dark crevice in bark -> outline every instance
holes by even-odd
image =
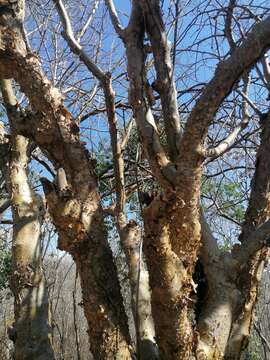
[[[197,263],[196,264],[193,276],[193,280],[195,285],[195,290],[192,295],[195,299],[196,303],[194,309],[194,314],[196,323],[197,323],[203,307],[208,291],[209,290],[208,285],[207,279],[204,270],[202,262],[198,259]]]

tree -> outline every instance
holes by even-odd
[[[42,268],[42,255],[40,237],[42,218],[44,214],[44,205],[41,197],[36,194],[31,187],[28,175],[28,165],[30,148],[28,139],[16,134],[16,125],[19,114],[16,108],[17,101],[12,89],[10,80],[5,80],[1,79],[1,89],[11,127],[10,142],[4,145],[10,146],[11,152],[9,160],[6,169],[6,183],[12,202],[13,231],[12,254],[11,286],[14,296],[14,306],[15,320],[13,326],[9,326],[9,334],[15,345],[15,359],[31,359],[54,358],[53,351],[51,345],[51,331],[48,312],[48,294]]]
[[[269,113],[260,110],[261,104],[255,104],[256,96],[249,91],[250,87],[263,86],[262,97],[270,90],[270,74],[267,53],[270,43],[270,25],[269,8],[264,5],[245,5],[232,0],[216,7],[209,4],[199,13],[203,4],[196,2],[198,14],[187,25],[183,20],[184,31],[179,35],[181,9],[179,1],[173,1],[174,9],[174,43],[171,49],[162,13],[161,2],[157,0],[133,0],[126,27],[122,26],[112,0],[105,2],[113,27],[125,50],[128,81],[128,103],[116,102],[116,93],[122,96],[123,88],[116,86],[111,72],[104,71],[97,57],[91,57],[79,41],[91,23],[91,12],[85,26],[75,32],[65,4],[60,0],[54,0],[53,21],[57,10],[61,24],[63,37],[76,60],[86,68],[89,76],[94,77],[99,85],[93,88],[93,95],[103,96],[103,107],[95,110],[106,113],[110,136],[114,182],[111,190],[115,194],[111,201],[102,201],[102,178],[95,173],[96,162],[90,155],[80,137],[79,129],[82,113],[75,119],[59,91],[41,69],[41,59],[29,48],[23,27],[24,2],[19,0],[11,3],[3,1],[0,17],[0,71],[3,78],[13,78],[27,98],[29,106],[16,124],[16,131],[34,142],[53,165],[57,174],[55,180],[41,179],[50,214],[59,236],[59,248],[68,252],[73,258],[80,276],[84,310],[88,322],[90,347],[95,359],[130,359],[134,352],[131,341],[116,269],[109,243],[106,222],[109,214],[116,227],[127,260],[137,338],[137,357],[144,359],[154,358],[173,359],[239,359],[250,333],[260,277],[268,254],[270,224],[269,220]],[[207,222],[209,206],[201,197],[201,190],[204,183],[204,169],[219,169],[211,165],[233,150],[237,156],[239,142],[242,155],[247,150],[248,142],[253,143],[254,129],[250,120],[249,107],[259,119],[260,143],[257,147],[255,137],[256,163],[250,187],[241,201],[242,207],[235,207],[227,198],[238,196],[238,187],[224,184],[223,211],[219,209],[218,214],[240,227],[239,242],[229,249],[220,248]],[[196,18],[213,22],[214,35],[209,37],[215,44],[217,55],[211,63],[216,65],[216,70],[208,82],[178,92],[174,78],[177,62],[177,45],[194,24],[193,29],[203,31],[196,22]],[[130,114],[130,108],[135,119],[141,150],[137,145],[136,167],[149,174],[151,194],[142,192],[137,171],[127,177],[124,152],[132,132],[132,120],[121,138],[118,128],[117,107]],[[147,281],[142,292],[140,281],[140,223],[129,219],[127,194],[132,188],[129,178],[135,180],[140,206],[140,214],[144,224],[143,251],[148,270],[151,293],[151,307]],[[185,94],[187,115],[179,106],[177,97]],[[221,174],[237,169],[235,162],[233,167],[221,170]],[[145,294],[141,307],[137,294]],[[230,45],[223,48],[219,36]],[[204,40],[195,41],[193,46],[198,48]],[[194,63],[192,69],[195,73],[199,64]],[[72,17],[78,13],[71,6]],[[181,7],[189,9],[190,1]],[[213,55],[210,51],[204,50],[204,54]],[[99,2],[94,1],[95,10]]]

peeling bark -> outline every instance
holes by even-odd
[[[12,209],[14,225],[13,230],[12,263],[13,270],[11,282],[11,286],[15,299],[14,307],[15,311],[15,321],[13,329],[15,336],[15,359],[41,359],[54,359],[51,343],[51,327],[49,323],[49,318],[48,295],[42,268],[41,258],[40,237],[40,230],[43,207],[42,199],[33,192],[29,185],[26,171],[28,159],[27,154],[26,156],[28,141],[19,135],[14,138],[12,149],[12,158],[9,167],[9,181],[10,193],[12,201]]]
[[[269,253],[267,248],[268,244],[269,224],[269,167],[268,154],[270,134],[270,128],[268,120],[264,125],[261,135],[261,143],[258,150],[256,167],[253,179],[249,205],[245,216],[245,220],[240,237],[242,245],[235,245],[231,254],[223,254],[219,251],[204,219],[202,217],[203,239],[203,247],[201,255],[208,284],[207,295],[203,303],[198,322],[199,340],[197,348],[198,356],[206,360],[219,359],[239,359],[243,350],[247,346],[253,320],[254,310],[258,294],[258,287],[264,267],[264,262]]]
[[[137,358],[143,360],[154,360],[159,358],[158,350],[155,338],[155,330],[152,316],[151,305],[151,291],[150,293],[148,274],[142,258],[141,260],[141,236],[139,226],[134,222],[130,222],[123,231],[122,236],[122,243],[129,269],[129,278],[131,290],[132,302],[132,308],[137,335]]]
[[[12,262],[11,288],[15,299],[14,303],[15,321],[12,329],[8,330],[11,332],[15,350],[14,355],[15,359],[28,359],[47,360],[54,359],[54,355],[51,342],[51,325],[49,321],[49,311],[48,294],[42,267],[40,238],[41,232],[41,228],[44,212],[43,200],[39,195],[35,194],[31,187],[28,176],[28,157],[29,143],[27,139],[22,136],[16,134],[16,123],[17,119],[10,110],[16,103],[16,99],[13,93],[10,80],[5,80],[1,79],[1,89],[7,111],[11,129],[11,152],[10,161],[7,172],[7,182],[11,200],[13,221]]]
[[[146,239],[158,241],[157,252],[153,254],[151,248],[145,245],[147,263],[150,273],[150,283],[152,290],[152,303],[158,342],[162,355],[166,358],[187,358],[191,355],[194,341],[192,324],[189,320],[189,296],[192,289],[192,276],[200,244],[199,202],[202,170],[199,161],[196,168],[189,167],[189,162],[180,161],[177,170],[172,162],[168,160],[167,155],[161,145],[145,89],[146,74],[144,65],[145,59],[144,46],[143,42],[145,27],[150,34],[152,45],[158,41],[156,31],[160,34],[161,28],[153,30],[150,24],[160,18],[148,13],[147,2],[143,2],[144,14],[141,7],[137,2],[133,2],[130,21],[124,33],[124,42],[128,63],[127,67],[130,80],[129,99],[144,147],[147,151],[148,159],[153,172],[160,184],[165,190],[165,197],[160,205],[166,215],[163,219],[159,212],[148,213],[145,223]],[[162,38],[165,42],[161,44],[162,56],[166,63],[159,62],[159,57],[155,54],[157,72],[159,79],[166,82],[172,93],[174,85],[171,71],[167,72],[170,66],[164,35]],[[167,124],[169,129],[174,129],[177,124],[176,113],[171,112],[176,105],[173,96],[166,116],[172,116]],[[161,303],[159,291],[156,291],[156,273],[162,279],[163,305]],[[156,224],[162,222],[163,226],[159,227],[160,234],[156,233],[153,225],[151,229],[148,223]],[[172,288],[171,281],[173,276],[178,277],[177,290]],[[163,95],[164,107],[168,100],[167,93]],[[178,151],[173,146],[174,158]],[[177,131],[173,141],[180,135]],[[182,189],[189,188],[188,192]],[[168,306],[164,305],[166,299]]]
[[[27,54],[22,34],[12,27],[13,23],[5,20],[2,16],[3,23],[0,22],[1,37],[0,46],[0,63],[1,73],[10,75],[16,80],[28,98],[34,113],[26,113],[16,128],[22,133],[30,138],[44,150],[57,169],[61,168],[65,171],[66,179],[70,189],[68,196],[61,196],[61,192],[48,182],[44,181],[44,187],[51,215],[59,234],[59,247],[72,255],[76,263],[81,279],[85,315],[88,321],[91,350],[96,359],[129,359],[131,355],[129,346],[130,342],[127,323],[115,267],[110,248],[107,241],[107,237],[94,168],[88,153],[81,141],[77,131],[73,131],[74,127],[74,122],[70,113],[64,108],[62,95],[51,84],[41,70],[38,58],[33,54]],[[22,7],[24,2],[19,2]]]
[[[129,276],[132,300],[132,307],[133,315],[136,326],[137,355],[141,360],[146,359],[156,359],[158,355],[154,338],[155,334],[151,313],[150,296],[148,281],[145,270],[140,267],[140,241],[139,230],[136,224],[132,221],[128,223],[125,210],[126,201],[125,186],[124,165],[123,150],[127,139],[120,140],[117,127],[117,119],[115,105],[115,93],[112,86],[111,73],[104,73],[87,55],[80,44],[76,41],[68,14],[61,0],[54,0],[55,4],[64,29],[63,35],[73,53],[78,56],[92,74],[99,80],[104,92],[106,109],[108,120],[111,144],[113,156],[113,164],[115,180],[116,201],[116,205],[112,214],[116,220],[116,224],[122,246],[125,254],[129,272]]]
[[[198,359],[213,360],[223,359],[229,336],[233,317],[233,310],[239,300],[239,292],[235,284],[236,272],[233,266],[234,264],[229,254],[220,251],[208,225],[203,215],[201,217],[203,246],[201,250],[200,259],[203,265],[203,269],[207,280],[207,291],[205,295],[201,300],[200,306],[197,310],[198,314],[198,343],[196,348],[196,352]]]
[[[265,259],[269,256],[268,250],[262,242],[258,247],[259,242],[256,236],[252,237],[252,232],[259,233],[261,224],[267,225],[270,215],[270,191],[270,169],[269,156],[270,134],[270,125],[269,121],[270,117],[269,112],[267,118],[264,124],[261,134],[261,142],[257,154],[256,169],[252,180],[250,200],[248,208],[246,212],[245,219],[239,239],[243,243],[240,248],[234,247],[233,256],[237,259],[241,259],[240,275],[237,282],[237,286],[241,293],[241,306],[235,310],[231,332],[226,351],[225,359],[238,359],[242,350],[247,346],[253,320],[255,305],[257,300],[259,283],[263,272]],[[264,239],[268,239],[268,231]]]
[[[144,34],[144,20],[142,11],[138,3],[133,2],[132,12],[129,24],[125,32],[124,43],[126,49],[127,61],[128,61],[127,68],[130,83],[129,90],[129,102],[132,108],[133,112],[142,141],[144,148],[147,153],[148,159],[154,174],[161,184],[166,188],[171,187],[174,182],[175,172],[174,166],[168,158],[164,149],[160,141],[159,136],[155,122],[145,90],[146,77],[145,70],[145,63],[146,55],[144,51],[144,46],[143,42]]]
[[[189,299],[183,296],[183,285],[188,276],[187,272],[182,262],[172,249],[170,242],[169,224],[167,215],[168,209],[168,203],[156,198],[147,209],[143,213],[145,228],[144,250],[149,271],[151,289],[152,291],[152,308],[155,324],[157,337],[157,341],[161,354],[161,358],[168,359],[192,358],[192,348],[193,330],[188,319],[189,303]]]
[[[218,147],[209,152],[204,149],[204,142],[209,128],[220,106],[235,84],[263,55],[270,46],[270,17],[256,24],[239,46],[235,44],[230,31],[234,1],[230,2],[225,31],[232,50],[230,56],[218,65],[212,80],[205,87],[188,118],[185,130],[181,138],[175,88],[170,57],[170,48],[164,29],[159,2],[155,0],[132,1],[131,18],[126,29],[121,26],[112,0],[106,0],[114,28],[123,41],[126,51],[129,82],[129,99],[150,167],[162,191],[143,212],[145,228],[144,250],[150,277],[152,309],[161,357],[168,360],[191,359],[219,360],[224,359],[239,359],[250,332],[257,295],[257,289],[269,245],[269,162],[267,158],[269,146],[269,118],[264,125],[249,206],[240,238],[242,245],[233,248],[232,253],[220,252],[205,220],[200,214],[200,193],[203,161],[207,155],[218,155],[226,150],[246,123],[244,122]],[[39,61],[36,55],[28,53],[21,32],[23,0],[8,5],[6,14],[0,16],[0,71],[7,76],[13,76],[30,101],[32,112],[25,112],[19,121],[18,130],[35,141],[48,155],[58,173],[57,186],[43,179],[43,184],[53,221],[59,233],[59,247],[73,255],[81,278],[84,307],[89,326],[89,334],[92,352],[97,359],[129,359],[132,354],[126,319],[115,268],[107,239],[94,165],[80,140],[71,115],[64,106],[62,96],[50,83],[41,71]],[[123,150],[117,134],[114,94],[110,74],[106,74],[89,58],[75,38],[63,4],[60,0],[54,0],[64,26],[65,37],[71,49],[100,81],[104,91],[114,160],[114,169],[116,180],[116,205],[113,211],[121,241],[128,261],[130,282],[133,295],[133,309],[139,341],[149,340],[153,352],[154,329],[150,320],[149,292],[134,306],[134,296],[137,285],[139,248],[136,224],[127,221],[125,213],[125,195]],[[167,142],[164,146],[154,119],[145,64],[149,46],[145,43],[145,34],[149,34],[157,77],[154,86],[159,93],[163,112]],[[197,305],[195,295],[196,285],[193,278],[199,256],[207,283],[206,295],[198,298]],[[137,355],[143,358],[149,356],[141,353],[142,346]],[[145,338],[144,330],[150,330]]]

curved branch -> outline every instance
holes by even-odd
[[[63,3],[62,0],[53,0],[56,7],[62,23],[64,27],[64,32],[61,33],[69,45],[72,51],[77,55],[78,55],[83,62],[94,75],[95,76],[102,82],[105,78],[105,73],[89,58],[85,52],[82,47],[75,38],[72,27],[70,19]]]
[[[149,35],[154,58],[154,63],[157,75],[157,78],[152,85],[154,89],[159,93],[162,107],[163,117],[165,125],[165,130],[170,156],[172,160],[176,160],[179,153],[179,145],[181,132],[180,123],[180,118],[177,101],[177,95],[173,73],[173,67],[171,59],[171,45],[167,38],[164,23],[163,23],[159,1],[153,0],[141,0],[140,2],[142,6],[145,22],[146,30]]]
[[[257,229],[250,233],[248,237],[243,244],[242,244],[240,248],[237,248],[237,252],[236,250],[233,255],[235,259],[239,262],[240,266],[243,265],[247,264],[247,263],[251,257],[252,258],[256,253],[258,251],[265,247],[270,247],[270,220],[268,220],[262,225],[257,228]]]
[[[206,85],[202,94],[196,103],[190,114],[180,146],[180,152],[179,165],[187,162],[190,168],[197,168],[203,159],[202,158],[201,149],[209,127],[216,113],[226,96],[231,92],[234,85],[240,78],[244,72],[250,69],[263,55],[270,46],[270,16],[263,21],[255,25],[253,29],[243,41],[242,45],[236,48],[232,54],[227,60],[220,62],[211,81]]]
[[[125,40],[124,29],[121,24],[116,10],[115,7],[113,0],[105,0],[106,5],[109,11],[110,17],[115,30],[118,35],[123,41]]]
[[[222,141],[219,145],[213,148],[208,149],[204,151],[203,152],[204,156],[213,158],[214,157],[218,157],[222,155],[233,146],[237,137],[243,129],[247,126],[248,122],[246,118],[228,135],[228,137]]]

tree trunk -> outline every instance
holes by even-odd
[[[236,244],[233,248],[231,254],[220,252],[215,245],[209,230],[204,223],[203,227],[203,246],[201,257],[208,285],[207,295],[201,305],[199,316],[198,328],[200,336],[197,349],[197,353],[209,360],[218,359],[236,360],[241,358],[241,354],[247,346],[254,318],[254,311],[258,293],[258,289],[268,252],[265,241],[260,245],[256,235],[256,230],[269,219],[270,179],[269,149],[270,137],[270,126],[268,120],[263,127],[261,135],[261,141],[257,155],[256,167],[252,182],[252,186],[249,205],[245,215],[245,219],[239,239],[243,245]]]
[[[22,23],[24,1],[18,1],[11,11],[8,4],[1,15],[2,27],[0,45],[3,55],[3,51],[13,55],[1,56],[1,72],[13,76],[28,98],[34,113],[26,112],[17,128],[21,133],[30,138],[47,154],[57,170],[56,185],[44,180],[43,185],[51,215],[59,235],[59,248],[70,253],[75,260],[81,279],[83,298],[83,304],[89,328],[89,338],[93,354],[96,359],[130,359],[130,340],[126,315],[124,309],[116,271],[104,224],[103,212],[100,205],[97,180],[94,168],[94,163],[81,141],[71,114],[63,105],[63,98],[57,89],[53,87],[40,68],[39,61],[35,55],[27,53],[24,37],[18,24]],[[7,38],[5,35],[7,27],[10,31]],[[16,16],[18,21],[13,21]],[[12,110],[16,113],[16,107]]]
[[[38,359],[47,360],[54,359],[53,351],[51,341],[51,326],[49,322],[49,317],[48,294],[42,267],[41,255],[42,257],[40,240],[42,219],[44,212],[43,199],[32,191],[28,177],[28,140],[22,136],[15,135],[16,123],[16,119],[9,110],[11,106],[16,105],[16,99],[13,94],[10,80],[1,80],[1,88],[10,123],[11,131],[11,154],[10,161],[7,172],[7,183],[12,203],[13,227],[12,258],[12,269],[11,286],[15,299],[14,305],[15,317],[14,325],[10,332],[15,348],[15,359]]]
[[[54,359],[54,356],[51,344],[51,327],[49,321],[48,295],[42,268],[41,258],[40,231],[43,208],[42,199],[34,193],[29,184],[27,176],[27,151],[28,141],[23,137],[18,135],[13,137],[12,152],[12,156],[9,168],[9,181],[10,195],[12,200],[13,228],[12,263],[12,271],[11,286],[15,299],[14,305],[15,315],[15,322],[12,331],[12,338],[15,348],[15,360],[21,360],[47,360]]]
[[[170,234],[170,202],[156,198],[149,207],[144,210],[145,237],[144,242],[144,249],[149,270],[150,283],[152,292],[152,308],[155,324],[158,344],[162,359],[192,359],[192,352],[194,335],[191,321],[190,302],[188,297],[190,289],[184,285],[188,278],[188,273],[183,263],[172,249]]]
[[[151,307],[151,291],[150,293],[148,274],[145,263],[142,258],[141,240],[140,228],[139,228],[135,221],[130,221],[120,233],[120,237],[125,254],[128,266],[129,278],[131,293],[131,299],[133,316],[136,330],[137,348],[137,357],[141,360],[154,360],[159,358],[157,346],[155,338],[155,331]]]
[[[51,216],[59,234],[59,249],[66,251],[71,254],[76,264],[78,272],[80,276],[83,298],[82,303],[89,328],[88,330],[90,345],[90,349],[93,354],[95,359],[130,359],[131,355],[130,339],[127,327],[127,320],[123,305],[123,300],[120,292],[115,265],[113,261],[111,250],[107,242],[107,233],[104,223],[102,210],[95,199],[98,199],[98,195],[94,190],[88,195],[91,201],[86,208],[86,203],[81,204],[77,198],[67,200],[59,197],[53,184],[43,179],[43,186],[46,196]],[[84,208],[83,212],[80,210]]]
[[[253,322],[255,305],[257,301],[258,289],[264,267],[265,261],[269,255],[268,248],[264,246],[259,251],[255,252],[250,257],[243,257],[243,252],[248,245],[250,240],[250,236],[264,223],[270,218],[270,166],[269,157],[270,135],[270,112],[268,112],[267,119],[262,127],[260,145],[257,153],[256,166],[255,172],[251,184],[251,192],[249,205],[245,215],[245,219],[239,239],[242,243],[243,250],[239,253],[243,258],[241,271],[237,281],[237,287],[241,293],[241,300],[240,305],[235,311],[232,327],[225,355],[225,359],[238,359],[243,349],[247,346]],[[238,248],[236,245],[233,250],[233,255],[237,260],[239,257]],[[256,244],[256,239],[252,240],[251,244]]]
[[[103,219],[99,210],[94,216],[92,220],[95,225],[96,230],[89,232],[89,237],[86,237],[71,253],[76,264],[81,281],[84,311],[88,322],[89,328],[90,347],[95,359],[120,359],[131,359],[130,352],[132,348],[127,345],[128,333],[126,327],[127,321],[117,278],[116,268],[112,258],[111,250],[106,242],[107,231],[102,223]]]

